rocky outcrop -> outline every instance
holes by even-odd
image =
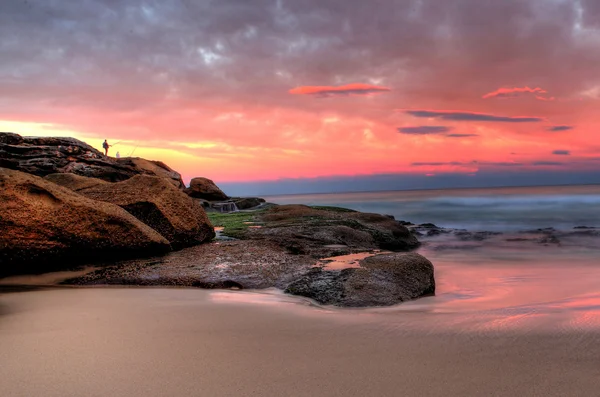
[[[12,133],[4,132],[0,132],[0,144],[17,145],[21,144],[23,142],[23,138],[20,135]]]
[[[88,177],[96,178],[111,182],[127,180],[135,175],[152,175],[166,178],[179,188],[183,188],[182,176],[162,163],[136,158],[129,158],[115,159],[105,156],[100,152],[86,143],[73,138],[49,137],[22,137],[16,134],[8,133],[0,133],[0,167],[12,169],[40,176],[44,176],[55,173],[71,173]]]
[[[230,199],[212,180],[202,177],[197,177],[192,179],[190,183],[190,187],[185,189],[185,193],[194,198],[206,200],[211,201],[222,201]]]
[[[130,166],[144,174],[165,178],[166,179],[179,189],[184,189],[185,187],[184,183],[180,174],[172,169],[161,161],[153,161],[140,158],[133,158],[128,157],[124,158],[116,159],[118,164]]]
[[[417,253],[393,253],[371,256],[360,261],[360,267],[340,270],[328,270],[321,268],[314,268],[302,277],[292,283],[286,288],[285,292],[310,298],[321,304],[350,307],[386,306],[427,295],[435,294],[434,268],[431,262]]]
[[[308,254],[318,258],[345,253],[367,251],[374,249],[382,249],[396,251],[405,251],[413,249],[419,246],[419,242],[410,232],[407,228],[396,221],[384,215],[365,213],[331,207],[314,208],[303,205],[282,205],[272,207],[258,214],[257,220],[261,227],[249,229],[235,237],[247,239],[266,239],[277,243],[291,252],[297,254]]]
[[[265,203],[265,199],[256,197],[237,197],[231,199],[238,209],[241,210],[249,209],[257,207]]]
[[[116,204],[164,236],[175,249],[194,245],[211,240],[215,236],[214,229],[202,207],[164,178],[144,175],[137,175],[125,181],[114,183],[108,183],[94,179],[77,176],[66,176],[60,175],[48,175],[48,179],[65,187],[70,188],[91,199]]]
[[[170,250],[169,242],[158,233],[118,206],[108,203],[95,201],[38,177],[17,171],[0,168],[0,253],[0,275],[14,274],[57,269],[104,258],[109,259],[165,253]]]

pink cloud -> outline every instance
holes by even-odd
[[[350,84],[339,86],[302,86],[289,90],[289,93],[300,95],[311,95],[320,97],[341,96],[370,95],[391,91],[391,89],[387,87],[365,84],[356,83],[354,84]]]
[[[496,98],[511,98],[518,97],[524,95],[530,94],[534,94],[536,99],[544,101],[551,101],[555,99],[554,97],[546,97],[542,95],[549,93],[547,91],[539,87],[533,88],[527,87],[506,87],[500,88],[495,91],[486,94],[482,96],[483,99]]]

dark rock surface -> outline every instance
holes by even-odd
[[[302,277],[292,283],[286,288],[285,292],[310,298],[321,304],[349,307],[386,306],[427,295],[435,294],[434,268],[431,262],[417,253],[394,253],[371,256],[360,261],[360,267],[340,270],[327,270],[320,268],[312,269]]]
[[[206,288],[218,288],[261,289],[274,287],[284,289],[287,285],[307,272],[317,262],[310,256],[292,255],[274,243],[266,241],[259,244],[251,240],[230,240],[228,241],[215,241],[173,252],[160,257],[122,261],[117,263],[110,263],[94,272],[68,281],[69,284],[88,285],[102,284],[119,285],[153,285],[182,286]]]
[[[190,183],[190,187],[185,189],[185,192],[190,196],[194,198],[206,200],[211,201],[222,201],[230,199],[213,181],[207,178],[201,177],[197,177],[192,179]]]
[[[347,252],[368,251],[374,249],[382,249],[394,251],[405,251],[413,249],[419,246],[419,242],[404,225],[383,215],[359,212],[334,208],[313,208],[303,205],[282,205],[272,207],[259,213],[256,218],[262,227],[249,229],[240,237],[246,239],[273,241],[290,252],[296,254],[307,254],[317,258],[321,258],[335,254],[341,254],[340,249],[330,247],[342,245],[347,247]]]
[[[0,132],[0,144],[17,145],[21,144],[23,142],[23,138],[20,135],[12,133],[6,132]]]
[[[161,234],[177,249],[209,241],[215,236],[214,230],[203,208],[165,178],[143,175],[137,175],[125,181],[114,183],[110,183],[91,178],[87,178],[74,175],[55,174],[47,177],[51,181],[78,192],[88,198],[118,205]]]
[[[254,208],[259,206],[265,203],[265,199],[256,197],[237,197],[231,199],[236,205],[238,209],[242,210]]]
[[[0,133],[0,167],[12,169],[40,176],[44,176],[54,173],[71,173],[88,177],[96,178],[111,182],[122,181],[141,174],[165,177],[178,187],[183,188],[182,176],[160,162],[156,162],[135,158],[116,159],[104,156],[101,152],[83,142],[73,138],[51,137],[22,137],[16,134],[8,133]]]
[[[62,187],[38,177],[17,171],[0,168],[0,274],[4,275],[67,268],[71,265],[103,258],[119,258],[163,253],[170,251],[170,245],[165,238],[121,208],[112,204],[91,200]]]

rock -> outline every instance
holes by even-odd
[[[241,210],[253,208],[265,203],[266,202],[264,199],[256,197],[241,197],[239,198],[232,198],[232,201],[236,204],[237,208]]]
[[[185,189],[185,193],[194,198],[204,199],[210,201],[221,201],[228,200],[229,198],[212,180],[205,178],[201,177],[197,177],[192,179],[190,183],[190,187]]]
[[[454,233],[457,238],[462,241],[483,241],[503,233],[499,232],[485,231],[476,232],[472,232],[461,230]]]
[[[124,165],[130,166],[143,173],[149,175],[166,178],[170,182],[179,189],[184,189],[185,185],[180,174],[172,169],[161,161],[152,161],[140,158],[131,158],[126,158],[116,159],[117,163]]]
[[[18,145],[22,143],[23,139],[20,135],[12,133],[4,132],[0,132],[0,143],[4,144],[13,145]]]
[[[285,292],[310,298],[321,304],[350,307],[387,306],[408,300],[435,293],[434,267],[430,261],[416,253],[393,253],[372,256],[361,260],[359,268],[349,268],[341,270],[325,270],[321,268],[314,268],[302,277],[292,283],[286,288]]]
[[[8,133],[0,133],[0,167],[13,169],[39,176],[44,176],[55,173],[71,173],[88,177],[96,178],[111,182],[123,181],[137,175],[152,175],[166,178],[179,188],[183,188],[183,182],[180,175],[161,162],[152,161],[136,158],[128,158],[116,159],[104,156],[101,152],[87,144],[74,138],[54,137],[22,137],[16,134]]]
[[[353,211],[343,211],[334,207],[328,208],[321,207],[313,208],[303,205],[281,205],[272,207],[257,214],[257,220],[261,227],[249,229],[239,238],[252,239],[264,239],[275,242],[289,251],[296,254],[306,254],[321,258],[332,255],[336,251],[330,246],[343,245],[348,246],[350,252],[359,252],[374,249],[383,249],[395,251],[404,251],[419,247],[419,242],[407,228],[398,222],[383,215],[364,213]]]
[[[556,245],[560,245],[560,241],[558,237],[554,235],[550,234],[538,240],[539,243],[544,245],[548,245],[552,244]]]
[[[59,173],[55,174],[49,174],[43,178],[51,182],[52,182],[76,192],[83,190],[103,184],[108,184],[111,182],[106,182],[100,179],[94,178],[85,177],[74,174],[64,173]]]
[[[93,177],[109,181],[118,181],[130,178],[140,172],[132,167],[119,164],[85,143],[73,138],[47,137],[21,137],[15,134],[0,133],[0,166],[17,170],[39,176],[43,176],[53,173],[73,173],[84,176]]]
[[[158,233],[116,205],[92,200],[41,178],[17,171],[0,168],[0,251],[0,275],[45,271],[69,267],[75,264],[89,263],[94,260],[141,256],[164,253],[170,250],[169,242]]]
[[[48,178],[89,198],[118,205],[165,237],[175,249],[194,245],[209,241],[215,237],[214,229],[202,207],[164,178],[144,175],[137,175],[125,181],[114,183],[110,183],[77,176],[61,177],[53,175]]]

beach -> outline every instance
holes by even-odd
[[[438,196],[427,198],[428,193],[370,193],[371,202],[361,193],[362,211],[389,212],[401,220],[403,208],[424,212],[438,205],[438,227],[426,226],[414,229],[423,244],[416,250],[435,265],[436,294],[389,307],[343,308],[319,305],[310,299],[284,294],[281,289],[207,290],[192,288],[97,286],[83,287],[57,285],[60,281],[92,270],[9,277],[0,281],[0,343],[4,365],[0,366],[0,396],[76,396],[85,395],[142,396],[184,395],[339,396],[367,395],[388,396],[565,396],[594,395],[600,388],[600,275],[597,222],[591,215],[585,229],[573,226],[598,204],[595,189],[575,189],[557,198],[551,194],[521,190],[503,200],[480,199],[478,208],[466,192],[443,192],[456,198],[466,222],[490,213],[505,220],[502,228],[461,230],[452,220],[456,209]],[[551,206],[569,206],[571,219],[557,218],[546,208],[536,208],[536,200]],[[346,204],[358,198],[348,194],[335,197],[338,201],[330,202],[316,195],[305,204]],[[185,258],[197,255],[197,248],[189,248],[177,254]],[[208,249],[219,249],[219,241],[207,244]],[[388,196],[412,196],[409,202]],[[536,224],[545,212],[547,224]]]
[[[312,307],[305,301],[264,293],[178,289],[68,288],[64,289],[7,293],[0,295],[0,348],[3,353],[0,392],[3,396],[75,396],[88,395],[139,396],[190,395],[215,396],[246,395],[277,396],[346,396],[350,395],[405,396],[485,395],[494,396],[565,396],[594,395],[600,388],[600,332],[587,329],[558,329],[544,322],[525,329],[480,329],[453,326],[452,314],[434,314],[417,310],[401,313],[394,310],[346,310]]]

